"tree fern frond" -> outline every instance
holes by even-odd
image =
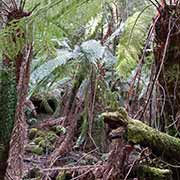
[[[117,70],[120,74],[121,77],[126,78],[131,74],[132,70],[134,70],[139,60],[139,57],[141,54],[146,37],[147,33],[147,29],[149,26],[151,22],[154,15],[152,9],[141,13],[143,12],[137,12],[132,16],[128,18],[126,24],[125,29],[121,36],[118,48],[117,54],[118,58],[117,65]]]
[[[57,50],[57,57],[42,64],[38,67],[33,70],[31,74],[30,87],[30,94],[32,94],[37,88],[38,87],[39,89],[39,84],[41,84],[48,79],[55,83],[66,76],[66,77],[70,77],[75,71],[75,67],[81,65],[79,66],[83,66],[85,75],[85,76],[89,75],[87,73],[89,70],[89,66],[94,65],[97,67],[97,63],[99,62],[112,66],[115,64],[115,57],[103,46],[97,41],[93,40],[92,40],[85,42],[80,46],[73,50],[71,50],[67,48]],[[47,88],[47,84],[46,82],[46,86]]]
[[[110,0],[84,0],[80,1],[80,0],[59,1],[51,0],[47,5],[45,0],[33,0],[27,4],[27,8],[30,9],[38,3],[41,3],[41,5],[29,18],[32,22],[32,18],[33,19],[35,31],[34,37],[35,51],[37,47],[38,55],[40,56],[45,52],[49,52],[50,49],[53,49],[53,45],[50,41],[54,38],[60,39],[66,36],[75,44],[82,39],[85,29],[86,24],[94,17],[96,17],[102,10],[103,3]],[[53,6],[58,3],[59,5]],[[48,8],[51,7],[51,9]]]

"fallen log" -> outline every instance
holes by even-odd
[[[144,179],[144,178],[152,180],[168,180],[172,179],[172,174],[171,170],[167,169],[163,169],[152,167],[150,167],[145,165],[141,165],[137,167],[134,171],[137,177],[138,176],[140,178]]]
[[[124,134],[127,141],[132,143],[135,144],[139,144],[142,146],[146,147],[150,147],[154,155],[161,156],[161,158],[170,163],[175,163],[180,162],[180,139],[178,138],[173,137],[165,133],[163,133],[143,123],[139,120],[134,119],[130,118],[124,108],[120,108],[118,112],[106,112],[102,114],[104,118],[104,122],[108,124],[113,130],[113,128],[122,127],[122,126],[126,128],[125,134]]]

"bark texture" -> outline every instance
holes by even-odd
[[[170,5],[166,4],[165,6],[161,8],[159,17],[156,23],[155,28],[154,51],[155,62],[157,79],[158,83],[157,88],[159,90],[160,96],[162,100],[158,102],[159,106],[159,112],[163,111],[165,113],[158,113],[161,114],[160,118],[160,122],[161,130],[164,131],[175,129],[175,130],[179,129],[177,123],[180,110],[180,30],[179,32],[180,26],[180,18],[179,20],[180,12],[180,3]]]
[[[10,51],[3,50],[3,59],[1,73],[1,77],[0,90],[1,94],[0,99],[1,106],[0,107],[0,121],[1,125],[0,132],[0,179],[12,180],[21,180],[23,175],[23,161],[24,147],[26,135],[26,123],[24,111],[25,103],[28,94],[28,90],[30,71],[30,65],[32,58],[32,41],[31,24],[24,24],[24,26],[19,26],[19,21],[24,18],[31,14],[24,12],[23,7],[19,7],[16,0],[12,0],[10,5],[4,3],[5,7],[4,8],[7,13],[6,16],[6,20],[4,28],[10,31],[6,35],[4,40],[8,42],[10,47]],[[13,29],[16,24],[18,26]]]

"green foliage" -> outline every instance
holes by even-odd
[[[117,53],[118,58],[117,65],[117,70],[122,78],[127,78],[132,72],[135,68],[142,54],[142,52],[146,38],[147,34],[147,30],[152,20],[152,16],[154,15],[152,9],[151,9],[141,13],[142,12],[137,12],[127,19],[126,26],[125,24],[125,29],[120,39],[120,40]]]
[[[97,16],[92,18],[86,25],[85,38],[86,40],[91,39],[96,39],[100,30],[102,29],[103,25],[103,15],[104,14],[101,13],[97,14]]]
[[[80,129],[81,131],[79,136],[76,142],[75,148],[76,147],[80,147],[83,143],[87,135],[88,129],[88,120],[87,113],[85,112],[83,117],[83,121]]]
[[[81,131],[77,140],[76,145],[77,146],[81,145],[84,141],[87,136],[87,132],[89,127],[88,116],[88,112],[89,100],[88,91],[91,85],[91,75],[93,70],[93,76],[98,76],[99,74],[98,64],[101,64],[110,71],[115,63],[115,58],[106,47],[102,46],[98,41],[92,40],[88,40],[90,41],[83,42],[80,46],[76,46],[74,50],[67,47],[63,47],[57,50],[57,57],[53,59],[47,61],[43,63],[37,67],[32,70],[31,81],[31,91],[30,95],[34,95],[38,92],[47,91],[51,90],[57,87],[58,88],[59,83],[63,81],[65,77],[69,77],[70,83],[72,87],[72,96],[69,96],[70,99],[74,100],[75,96],[85,101],[84,106],[83,121],[81,125]],[[115,101],[116,96],[115,95],[110,99],[110,90],[106,83],[103,79],[99,79],[95,84],[95,88],[98,91],[97,96],[102,96],[104,101],[107,98],[108,102],[104,104],[110,106],[112,105],[109,103],[114,103],[113,108],[115,108]],[[103,85],[103,92],[97,89],[97,85],[101,84],[101,80]],[[107,91],[107,95],[103,95],[105,91]],[[95,81],[97,79],[92,79]]]
[[[85,27],[88,22],[94,17],[96,17],[98,13],[102,11],[102,7],[104,2],[109,0],[72,0],[67,1],[59,0],[60,1],[54,0],[48,0],[50,1],[44,0],[31,0],[27,5],[27,9],[31,9],[39,3],[40,4],[35,11],[30,19],[33,19],[34,27],[34,46],[36,51],[36,55],[42,56],[45,52],[48,56],[54,54],[55,47],[51,39],[60,39],[64,37],[68,37],[74,45],[75,44],[83,39],[85,32]],[[51,9],[47,8],[51,6]]]
[[[75,49],[73,50],[65,47],[61,49],[57,49],[57,56],[53,59],[46,61],[38,66],[38,67],[33,69],[31,74],[30,87],[30,96],[34,93],[38,91],[39,91],[39,87],[42,90],[44,85],[46,90],[51,87],[58,84],[65,82],[73,77],[77,70],[79,69],[78,66],[82,66],[84,68],[83,71],[85,77],[87,77],[90,69],[89,69],[91,65],[93,65],[97,67],[97,62],[105,63],[107,67],[113,66],[111,65],[115,63],[115,57],[104,47],[98,42],[94,40],[90,40],[83,43]]]
[[[0,31],[0,57],[4,52],[10,59],[14,59],[19,52],[22,51],[25,42],[32,41],[32,36],[33,34],[34,48],[34,52],[37,57],[41,57],[46,54],[48,56],[54,56],[56,52],[55,44],[52,39],[60,39],[66,37],[70,39],[73,44],[75,44],[83,39],[86,29],[84,28],[90,21],[94,17],[102,11],[103,3],[110,0],[70,0],[66,1],[60,0],[33,0],[31,1],[27,1],[26,6],[27,11],[30,11],[36,7],[31,16],[20,19],[12,22],[7,26]],[[27,32],[21,34],[17,38],[16,34],[18,32]],[[16,39],[12,38],[16,35]]]
[[[16,75],[14,66],[12,61],[12,63],[11,67],[4,66],[3,69],[0,70],[0,102],[0,151],[1,173],[3,174],[5,170],[4,168],[5,168],[6,161],[8,157],[9,144],[11,136],[11,133],[13,129],[14,123],[15,114],[16,108],[17,99],[16,82]]]
[[[14,60],[20,52],[21,54],[24,49],[25,43],[28,43],[30,40],[30,38],[32,43],[32,32],[30,37],[30,31],[29,30],[31,29],[30,24],[25,24],[25,21],[17,21],[13,20],[12,22],[8,22],[10,23],[4,28],[0,31],[0,56],[2,56],[2,53],[7,56],[10,60]]]
[[[10,67],[4,67],[3,70],[0,71],[0,77],[1,81],[0,86],[0,124],[3,125],[0,129],[0,144],[5,144],[9,143],[10,138],[14,123],[15,112],[17,99],[16,84],[16,76],[15,71],[13,65]]]
[[[44,81],[46,81],[48,79],[54,81],[59,81],[57,80],[62,79],[66,76],[67,77],[70,67],[71,67],[68,61],[72,58],[72,52],[70,52],[67,50],[61,50],[63,51],[58,51],[57,56],[57,57],[42,64],[32,71],[31,75],[30,86],[31,91],[30,94],[34,94],[32,93],[37,89],[39,84],[41,84],[42,85]],[[52,77],[53,79],[50,78]]]

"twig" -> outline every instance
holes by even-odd
[[[175,21],[172,27],[170,27],[171,23],[171,18],[169,21],[169,31],[167,36],[166,41],[164,48],[164,50],[161,62],[159,69],[155,75],[155,77],[153,81],[152,87],[147,101],[145,105],[144,109],[140,117],[140,119],[142,118],[144,114],[148,104],[149,104],[150,99],[152,94],[152,92],[154,88],[154,86],[157,80],[158,79],[163,67],[164,62],[167,50],[170,37],[171,33],[172,30],[175,24]]]
[[[8,9],[1,8],[2,11],[4,11],[9,14],[11,12],[9,11],[8,10]]]
[[[25,5],[26,0],[21,0],[20,3],[20,9],[23,10]]]
[[[127,101],[129,101],[130,97],[132,93],[135,82],[136,79],[138,75],[141,70],[145,55],[147,47],[153,32],[158,19],[159,19],[159,16],[157,16],[154,22],[149,29],[148,36],[147,40],[146,41],[145,47],[144,47],[142,56],[139,62],[139,64],[136,71],[135,76],[134,75],[132,82],[131,80],[130,87],[128,93]]]
[[[135,159],[132,164],[129,170],[124,179],[124,180],[128,180],[127,179],[132,170],[135,165],[135,163],[139,160]]]
[[[70,164],[68,165],[73,165],[77,164],[84,158],[93,152],[94,152],[98,149],[96,148],[93,150],[92,150],[86,154],[84,155],[80,158],[79,158],[77,162]]]
[[[124,180],[128,180],[127,179],[132,170],[135,165],[135,163],[142,160],[143,159],[145,158],[143,157],[142,157],[148,149],[149,148],[146,148],[142,150],[140,154],[140,156],[137,160],[136,158],[131,165],[131,166],[127,174],[126,173],[126,178],[125,176]]]
[[[160,9],[158,8],[162,6],[155,0],[157,2],[158,6],[152,0],[149,0],[156,8],[160,15],[161,14]],[[159,6],[159,7],[158,6]]]
[[[58,167],[50,168],[42,169],[40,170],[44,172],[48,171],[63,170],[70,170],[83,169],[87,169],[91,168],[102,167],[102,165],[89,165],[85,166],[79,166],[65,167]]]
[[[0,16],[8,16],[8,15],[2,12],[1,11]]]
[[[83,173],[78,176],[71,179],[71,180],[75,180],[80,178],[81,177],[82,177],[87,174],[91,171],[92,171],[92,168],[87,171]]]
[[[163,97],[164,95],[163,100],[163,104],[161,110],[160,116],[162,116],[162,115],[164,111],[165,104],[166,100],[166,95],[164,87],[158,82],[156,83],[159,85],[163,92]]]

